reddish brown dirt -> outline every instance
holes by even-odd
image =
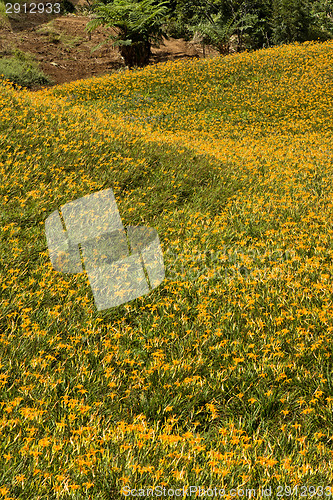
[[[40,64],[40,68],[57,84],[106,74],[125,66],[124,62],[117,48],[112,48],[111,41],[94,52],[91,50],[110,35],[117,33],[111,28],[100,27],[89,35],[85,28],[89,20],[89,16],[69,14],[62,16],[58,15],[34,14],[28,14],[11,15],[8,26],[0,26],[0,57],[10,56],[16,49],[32,54]],[[205,46],[205,55],[201,44],[178,39],[171,38],[167,41],[165,38],[159,48],[153,47],[149,64],[182,58],[193,58],[212,57],[220,54],[211,47]]]

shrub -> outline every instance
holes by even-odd
[[[273,17],[272,21],[273,35],[273,44],[282,44],[296,42],[303,42],[309,39],[309,31],[311,23],[310,8],[310,4],[305,0],[273,0]]]
[[[37,63],[32,56],[23,52],[16,50],[13,56],[0,59],[0,78],[10,81],[16,85],[30,88],[36,85],[50,84],[54,82],[40,70]]]
[[[113,46],[119,46],[121,54],[124,57],[126,65],[130,67],[147,65],[151,54],[151,43],[159,45],[164,35],[167,39],[167,33],[163,30],[167,12],[165,1],[153,6],[154,0],[144,0],[127,2],[127,0],[114,0],[114,3],[105,5],[101,3],[96,4],[96,11],[97,17],[89,22],[87,26],[88,33],[92,31],[101,25],[110,26],[118,30],[118,35],[109,37],[114,41]]]

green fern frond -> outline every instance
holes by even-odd
[[[167,39],[167,34],[164,32],[163,23],[168,10],[167,6],[168,2],[164,1],[154,6],[154,0],[116,0],[107,5],[100,3],[95,6],[96,18],[91,20],[86,27],[87,31],[92,31],[101,25],[105,25],[111,27],[116,27],[120,30],[112,46],[121,45],[130,45],[133,41],[147,41],[160,42],[164,35]]]

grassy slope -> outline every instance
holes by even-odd
[[[332,42],[281,47],[223,58],[167,64],[66,85],[37,93],[19,92],[1,85],[1,256],[1,426],[0,485],[4,498],[83,498],[87,491],[92,499],[120,498],[121,486],[189,485],[256,488],[280,484],[329,486],[332,439],[332,281],[332,118]],[[66,202],[108,187],[113,187],[124,225],[141,224],[157,228],[165,256],[166,280],[150,294],[116,308],[97,313],[85,275],[66,275],[52,271],[43,228],[46,217]]]

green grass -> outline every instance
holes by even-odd
[[[48,22],[37,29],[37,33],[47,36],[47,41],[51,43],[57,43],[61,42],[66,46],[71,47],[71,48],[81,43],[82,39],[81,37],[75,37],[61,33],[54,27],[53,21]]]
[[[4,80],[10,81],[18,86],[30,88],[37,85],[44,85],[53,83],[52,79],[43,73],[34,57],[32,55],[16,49],[11,57],[2,57],[0,60],[0,77]]]
[[[3,27],[9,26],[9,22],[7,13],[6,12],[6,7],[4,2],[2,1],[0,1],[0,28],[5,28]]]
[[[0,200],[1,337],[0,415],[0,492],[4,498],[64,499],[120,499],[122,486],[145,489],[154,486],[179,488],[194,485],[204,488],[272,488],[272,498],[290,498],[287,489],[277,496],[277,486],[302,487],[332,487],[332,334],[333,328],[332,285],[333,148],[331,111],[333,102],[332,63],[333,42],[321,44],[306,43],[206,60],[169,63],[64,85],[34,93],[0,85]],[[66,275],[51,269],[43,224],[48,216],[66,202],[112,187],[124,225],[146,225],[157,229],[164,254],[166,280],[149,294],[113,309],[97,312],[86,275]]]

